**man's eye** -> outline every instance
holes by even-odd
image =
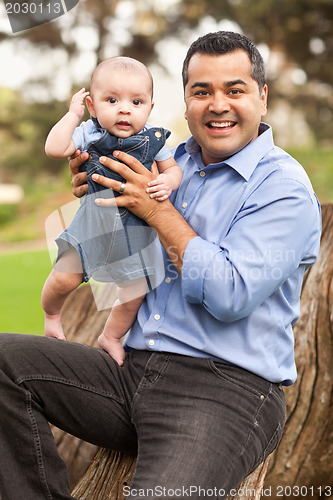
[[[133,100],[133,104],[136,106],[140,105],[142,101],[138,99],[134,99],[136,100]]]
[[[113,103],[111,104],[115,104],[117,101],[115,98],[111,97],[109,99],[108,97],[108,102]]]
[[[239,89],[231,89],[229,92],[229,94],[234,95],[238,95],[243,94],[243,91]]]
[[[198,91],[194,94],[197,96],[205,96],[209,95],[209,92],[206,90],[202,90]]]

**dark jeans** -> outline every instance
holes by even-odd
[[[73,499],[69,491],[66,466],[59,456],[49,426],[49,422],[85,440],[104,447],[138,453],[137,465],[130,492],[128,487],[124,492],[128,498],[223,498],[278,445],[285,419],[285,399],[281,387],[237,367],[214,362],[210,359],[194,358],[173,354],[131,350],[121,368],[104,350],[70,342],[29,335],[1,334],[0,339],[0,489],[3,500]]]

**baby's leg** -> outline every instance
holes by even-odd
[[[120,366],[123,364],[125,353],[120,341],[134,323],[138,310],[141,305],[147,290],[147,282],[145,277],[140,279],[132,280],[121,284],[117,286],[118,297],[114,304],[110,314],[107,320],[103,331],[98,340],[99,346],[109,353],[118,363]]]
[[[52,337],[64,340],[65,338],[61,323],[61,309],[69,293],[79,286],[83,280],[82,266],[78,255],[74,249],[64,253],[52,270],[45,283],[42,292],[41,302],[45,313],[45,327],[44,332],[46,336]]]

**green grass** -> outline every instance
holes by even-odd
[[[41,291],[45,280],[52,268],[48,250],[23,253],[17,253],[0,255],[1,284],[0,291],[0,332],[7,332],[42,334],[44,326],[44,320],[43,313],[40,302]]]

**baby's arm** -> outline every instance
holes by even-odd
[[[77,127],[85,112],[84,99],[90,94],[83,88],[73,96],[71,102],[68,112],[63,117],[51,130],[47,138],[45,146],[45,151],[48,156],[56,159],[65,158],[74,154],[76,148],[72,140],[72,136],[76,127]]]
[[[157,161],[157,166],[160,173],[159,174],[156,179],[148,183],[147,193],[150,193],[150,197],[154,198],[158,201],[163,201],[169,197],[172,191],[178,188],[181,182],[182,178],[182,173],[180,168],[172,156],[168,159],[163,161]]]

